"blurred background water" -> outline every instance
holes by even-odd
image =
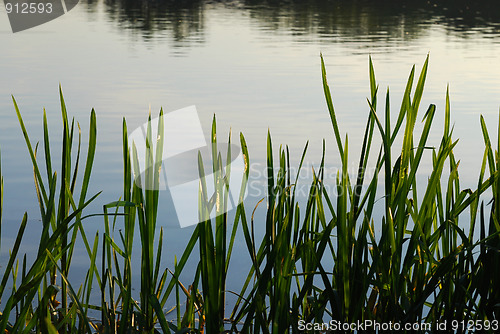
[[[368,60],[372,57],[379,86],[379,101],[390,86],[393,115],[399,110],[402,95],[412,64],[419,73],[426,56],[430,55],[428,78],[421,106],[421,117],[430,103],[437,104],[437,115],[429,145],[439,145],[443,120],[446,86],[450,87],[454,136],[460,140],[454,154],[461,161],[459,170],[463,187],[475,187],[484,150],[478,115],[484,115],[492,136],[496,136],[500,95],[500,7],[497,1],[335,1],[318,0],[260,1],[195,1],[81,0],[77,7],[58,19],[32,29],[12,34],[4,7],[0,11],[0,143],[5,187],[2,254],[6,256],[24,211],[28,211],[30,223],[24,251],[29,252],[36,242],[39,217],[30,162],[10,96],[15,96],[33,141],[42,141],[42,110],[46,108],[55,158],[59,151],[61,128],[58,84],[62,85],[69,113],[82,125],[84,142],[87,138],[90,109],[95,107],[98,124],[98,142],[90,193],[104,191],[87,212],[102,212],[102,204],[119,199],[122,187],[121,123],[125,116],[130,131],[145,123],[150,109],[154,117],[163,106],[165,113],[196,104],[204,132],[208,138],[213,114],[217,117],[219,138],[226,138],[231,128],[234,143],[242,131],[247,140],[252,167],[250,195],[245,202],[249,211],[265,195],[260,185],[265,162],[267,130],[271,132],[276,153],[281,144],[289,146],[292,160],[297,163],[305,144],[309,140],[305,177],[319,163],[324,138],[332,186],[339,159],[322,90],[319,54],[324,54],[332,94],[342,134],[349,134],[350,159],[354,171],[368,112],[366,99],[369,95]],[[166,261],[171,265],[174,254],[180,255],[193,228],[179,229],[169,195],[167,191],[161,195],[160,224],[166,228]],[[86,221],[88,231],[103,230],[101,217]],[[235,258],[234,265],[248,268],[248,259],[244,255]],[[420,180],[426,183],[425,167]],[[87,257],[81,253],[82,268]],[[241,238],[235,247],[244,247]]]

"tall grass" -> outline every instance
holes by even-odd
[[[200,258],[199,266],[203,293],[203,317],[206,331],[211,334],[225,331],[224,325],[226,300],[226,282],[229,265],[242,206],[238,206],[231,233],[228,238],[228,208],[230,204],[230,191],[229,187],[231,175],[231,132],[228,139],[226,160],[225,164],[218,147],[216,125],[216,120],[214,115],[212,126],[211,137],[211,153],[214,193],[210,197],[206,182],[205,169],[201,153],[198,154],[198,166],[200,179],[199,206],[200,223],[198,229],[199,254]],[[248,177],[248,153],[243,135],[239,137],[246,168],[245,173],[247,177],[243,177],[238,203],[242,203]],[[211,212],[215,213],[214,223],[215,231],[212,225]]]
[[[206,166],[200,153],[197,161],[200,179],[198,224],[179,259],[169,268],[163,267],[164,246],[163,229],[158,229],[159,185],[164,139],[162,110],[155,139],[150,115],[147,128],[145,158],[147,168],[142,178],[136,146],[128,141],[127,123],[123,119],[123,192],[118,200],[103,206],[103,232],[89,241],[83,227],[83,209],[98,196],[87,197],[96,144],[96,116],[92,110],[86,162],[80,189],[76,189],[81,143],[80,128],[69,121],[64,100],[60,90],[62,125],[62,162],[59,174],[53,169],[47,120],[44,112],[43,167],[37,160],[38,144],[32,145],[15,99],[14,105],[33,166],[35,185],[43,227],[36,259],[29,265],[25,256],[19,262],[18,255],[28,219],[24,214],[0,283],[0,331],[7,332],[194,333],[286,333],[303,331],[304,324],[334,322],[350,324],[370,320],[380,323],[424,323],[436,330],[439,323],[482,324],[485,332],[493,332],[499,316],[500,219],[499,136],[494,150],[485,121],[480,118],[485,150],[475,189],[464,189],[460,184],[459,163],[453,151],[460,143],[453,136],[450,96],[446,90],[444,111],[431,104],[422,113],[421,108],[429,60],[428,56],[417,77],[415,66],[411,69],[396,117],[392,117],[389,88],[381,100],[372,60],[369,64],[370,95],[367,100],[366,121],[356,174],[348,173],[350,153],[349,136],[341,133],[341,118],[335,109],[326,74],[326,66],[321,56],[322,83],[340,164],[336,178],[329,179],[326,172],[325,142],[321,162],[313,169],[307,198],[300,198],[297,189],[308,147],[306,143],[299,163],[297,175],[293,175],[288,147],[274,151],[271,133],[267,136],[267,193],[257,204],[243,201],[248,179],[250,162],[245,139],[240,134],[240,143],[246,167],[239,195],[239,204],[232,213],[228,213],[231,170],[231,133],[224,160],[214,117],[211,134],[211,161],[207,169],[212,173],[214,194],[209,194],[210,185],[206,183]],[[239,292],[227,291],[230,262],[239,230],[243,234],[251,266]],[[76,291],[67,280],[77,237],[82,239],[90,264],[84,283]],[[182,283],[181,275],[197,244],[199,252],[198,264],[192,281]],[[445,118],[440,142],[432,143],[430,134],[438,114]],[[140,288],[138,301],[133,291],[132,278],[138,269],[140,273]],[[134,241],[138,237],[140,245],[140,267],[133,264]],[[92,288],[99,286],[100,304],[91,305]],[[228,292],[238,297],[231,310],[226,309]],[[0,192],[0,237],[4,194],[2,177]],[[255,230],[257,224],[265,227],[263,239],[257,241]],[[175,310],[176,321],[167,321],[167,312]],[[263,205],[266,212],[264,218],[254,213]],[[13,286],[10,295],[3,296],[9,283]],[[431,173],[423,175],[423,165],[431,167]],[[90,313],[100,315],[100,319],[91,318]],[[375,144],[377,136],[382,144]]]
[[[322,58],[323,85],[342,167],[336,177],[336,193],[329,194],[322,173],[323,161],[314,179],[305,207],[304,217],[299,215],[299,204],[294,198],[295,183],[290,183],[288,156],[280,149],[277,180],[272,172],[268,176],[267,212],[265,236],[259,247],[243,224],[249,251],[255,265],[250,272],[255,283],[237,317],[245,320],[244,331],[281,333],[298,330],[297,322],[323,322],[333,319],[345,323],[373,320],[383,323],[412,323],[425,322],[434,325],[445,320],[468,321],[472,319],[495,319],[491,310],[487,316],[480,310],[481,300],[493,298],[493,293],[475,284],[467,283],[477,270],[491,280],[494,276],[475,254],[481,244],[481,255],[486,257],[486,248],[498,231],[493,217],[489,236],[475,237],[473,232],[480,195],[497,182],[498,174],[490,152],[490,177],[485,180],[483,163],[476,191],[460,188],[457,163],[452,152],[458,141],[452,141],[449,94],[446,94],[445,123],[441,143],[436,147],[427,143],[436,111],[435,105],[430,105],[423,117],[424,126],[419,134],[415,132],[427,71],[428,57],[414,89],[415,67],[410,73],[395,125],[391,126],[390,97],[387,89],[382,122],[377,109],[378,88],[371,59],[369,69],[371,97],[368,101],[368,117],[361,150],[358,172],[353,183],[348,172],[348,136],[342,139],[326,76],[325,66]],[[371,180],[364,180],[375,127],[383,141]],[[417,178],[426,150],[431,154],[432,171],[420,197]],[[376,232],[374,219],[375,201],[384,200],[380,233]],[[468,209],[470,214],[468,230],[459,226],[458,219]],[[268,171],[274,171],[271,139],[268,135]],[[332,256],[334,264],[331,270],[324,269],[322,258]],[[292,277],[303,278],[293,290],[289,284]],[[446,162],[449,167],[448,181],[442,189]],[[400,152],[393,158],[398,138],[402,139]],[[380,194],[377,187],[379,178],[383,181],[384,191]],[[484,157],[489,155],[487,134],[484,130],[487,149]],[[490,254],[497,254],[497,247],[489,247]],[[311,212],[316,225],[311,225],[309,220]],[[488,268],[495,268],[496,262],[488,263]],[[329,214],[324,213],[324,204]]]
[[[84,291],[75,292],[67,280],[78,231],[82,231],[82,213],[84,208],[99,195],[97,194],[87,200],[87,194],[96,146],[96,122],[95,111],[91,111],[89,141],[86,164],[79,194],[76,189],[81,147],[81,131],[78,123],[76,130],[74,121],[69,122],[63,95],[60,88],[62,124],[62,143],[60,185],[57,186],[57,172],[53,170],[48,127],[45,111],[43,116],[44,156],[46,179],[42,178],[42,169],[37,160],[38,143],[33,147],[15,99],[13,98],[14,105],[33,166],[35,187],[39,205],[42,224],[42,230],[36,259],[29,268],[24,255],[21,267],[20,285],[16,286],[18,279],[18,262],[13,268],[13,261],[16,257],[27,222],[27,214],[25,214],[14,246],[14,251],[7,266],[2,283],[2,293],[6,283],[7,274],[12,270],[13,291],[6,303],[0,324],[0,331],[4,331],[8,326],[12,332],[36,330],[41,331],[58,331],[63,333],[73,331],[77,328],[90,332],[90,327],[85,316],[84,306],[79,302]],[[74,132],[78,130],[78,142],[76,152],[76,161],[72,165]],[[8,323],[10,313],[15,308],[15,323],[11,327]],[[38,308],[34,308],[35,297],[38,299]],[[57,274],[62,278],[57,282]],[[73,303],[67,302],[69,297]]]
[[[485,157],[480,176],[480,181],[482,179],[485,167],[487,161],[490,177],[497,176],[491,184],[493,196],[488,223],[485,219],[483,202],[481,205],[480,218],[480,237],[486,241],[480,244],[480,255],[473,269],[474,271],[470,278],[471,285],[479,288],[475,292],[475,296],[480,298],[477,306],[479,319],[498,319],[500,315],[500,293],[495,287],[500,283],[499,279],[500,247],[500,180],[498,176],[500,172],[500,160],[499,156],[500,148],[500,132],[497,135],[497,147],[495,151],[493,150],[488,131],[483,117],[481,116],[481,125],[485,146]],[[500,120],[499,118],[498,130],[500,130]]]
[[[105,234],[103,239],[102,268],[101,272],[105,274],[100,287],[102,298],[102,331],[106,333],[127,333],[132,329],[145,333],[154,333],[156,324],[159,320],[165,332],[170,332],[164,318],[163,307],[170,291],[164,292],[168,272],[166,268],[161,269],[161,260],[163,244],[163,228],[156,236],[156,228],[159,197],[159,183],[164,139],[163,132],[163,111],[160,111],[157,133],[159,133],[155,148],[152,136],[151,114],[149,117],[146,137],[145,158],[146,168],[144,181],[141,177],[136,145],[132,142],[129,147],[127,126],[124,119],[123,124],[123,149],[124,179],[123,200],[107,204],[104,208]],[[134,236],[137,224],[141,247],[140,274],[140,302],[135,301],[132,295],[132,275],[133,271],[132,256]],[[114,232],[118,216],[117,211],[109,214],[109,210],[117,209],[123,208],[123,220],[124,228],[119,230],[121,248],[114,239]],[[112,228],[110,224],[110,216],[114,218]]]
[[[314,275],[318,268],[329,239],[332,225],[327,225],[321,197],[321,187],[319,179],[323,176],[323,161],[320,167],[318,176],[314,177],[303,220],[300,213],[300,209],[296,195],[296,186],[308,146],[304,150],[296,177],[292,184],[289,152],[280,148],[279,157],[279,166],[275,175],[271,137],[269,133],[267,161],[268,178],[267,211],[265,223],[265,235],[259,246],[255,240],[254,231],[254,218],[253,213],[249,225],[246,216],[242,216],[242,224],[247,246],[253,265],[240,295],[245,295],[249,282],[253,281],[253,287],[238,310],[239,302],[232,314],[238,320],[244,319],[242,331],[258,333],[265,332],[287,332],[291,326],[296,329],[298,316],[313,317],[318,313],[317,305],[311,302],[318,296],[317,290],[313,283]],[[302,271],[298,267],[299,260],[302,267]]]

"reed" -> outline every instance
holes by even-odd
[[[167,270],[160,267],[163,243],[163,228],[156,237],[156,227],[159,196],[159,182],[164,139],[163,132],[163,111],[160,111],[158,126],[158,137],[155,148],[152,136],[151,116],[149,116],[146,140],[145,156],[146,168],[144,181],[141,177],[137,149],[134,142],[129,147],[127,126],[124,119],[123,124],[123,143],[124,187],[122,200],[104,205],[104,211],[105,233],[103,239],[102,266],[101,271],[104,275],[101,285],[102,315],[102,331],[106,333],[127,333],[132,329],[145,333],[154,333],[156,324],[159,318],[164,325],[164,317],[162,311],[165,302],[159,303],[163,296],[163,290],[167,277]],[[132,295],[132,256],[134,235],[137,227],[139,231],[141,250],[140,279],[141,283],[140,296],[140,301],[136,302]],[[122,214],[124,227],[119,233],[121,248],[114,239],[115,225]],[[111,226],[109,217],[114,218]],[[124,213],[118,214],[120,207]],[[165,332],[169,332],[168,327],[164,327]]]
[[[323,174],[324,161],[320,164],[319,173],[312,182],[305,212],[304,218],[301,217],[299,204],[296,195],[296,186],[307,149],[307,144],[303,152],[296,177],[292,184],[289,151],[279,148],[279,167],[275,175],[271,137],[268,133],[267,169],[268,173],[268,193],[266,197],[268,207],[265,224],[266,228],[265,235],[259,246],[254,238],[254,218],[253,213],[249,225],[246,215],[242,215],[242,225],[248,250],[253,264],[240,295],[245,297],[238,301],[233,312],[234,320],[243,321],[242,332],[264,333],[287,332],[292,328],[296,331],[299,316],[315,318],[319,311],[313,301],[318,295],[318,291],[313,284],[313,279],[316,274],[329,239],[332,225],[328,226],[323,207],[321,178]],[[247,293],[248,285],[254,282],[251,290]]]
[[[14,105],[33,166],[35,186],[42,222],[42,231],[36,259],[29,268],[25,256],[23,260],[19,287],[15,285],[18,279],[18,265],[13,266],[27,222],[27,214],[24,215],[9,263],[4,274],[1,291],[5,288],[8,273],[12,270],[13,291],[6,303],[0,324],[0,332],[9,327],[12,332],[36,330],[44,330],[64,332],[73,332],[77,327],[90,332],[90,326],[85,316],[86,312],[79,300],[84,291],[80,289],[77,294],[67,280],[76,239],[79,233],[85,238],[82,223],[82,213],[85,207],[96,198],[98,193],[87,200],[87,196],[96,145],[96,118],[93,109],[90,118],[90,130],[86,164],[79,193],[77,193],[76,184],[80,160],[81,142],[81,131],[78,123],[78,143],[76,151],[76,160],[73,166],[71,161],[75,131],[74,119],[70,125],[62,92],[60,87],[61,112],[63,123],[60,185],[57,187],[57,172],[53,171],[47,120],[45,110],[43,115],[44,151],[44,159],[47,179],[42,178],[42,169],[37,160],[38,143],[33,147],[15,99],[13,98]],[[10,326],[8,321],[11,311],[16,308],[16,322]],[[35,298],[38,298],[38,307],[34,308]],[[57,282],[57,272],[62,278]],[[68,303],[68,296],[73,302]],[[80,324],[76,323],[80,317]]]
[[[307,198],[298,198],[297,187],[309,146],[305,144],[296,175],[292,175],[288,146],[274,152],[271,132],[267,138],[267,193],[256,205],[243,200],[248,180],[250,160],[244,136],[240,133],[240,143],[246,167],[234,216],[228,214],[231,171],[231,133],[224,160],[214,118],[212,123],[210,172],[213,176],[213,195],[205,178],[206,162],[198,155],[199,182],[199,221],[181,256],[170,269],[161,266],[165,248],[162,229],[157,230],[160,174],[164,139],[163,111],[159,114],[158,136],[154,142],[151,115],[148,120],[145,155],[146,171],[142,178],[136,146],[128,141],[127,123],[123,119],[123,191],[118,201],[103,205],[103,231],[88,239],[82,223],[84,208],[98,196],[87,197],[96,146],[97,129],[95,111],[91,111],[89,139],[82,181],[77,183],[81,146],[81,133],[78,123],[69,120],[61,88],[62,143],[60,172],[53,169],[47,119],[43,117],[43,165],[38,160],[38,144],[32,145],[15,99],[14,105],[33,166],[35,185],[43,228],[35,260],[28,264],[25,256],[19,259],[19,250],[28,222],[27,213],[23,217],[0,282],[0,332],[71,333],[189,333],[293,333],[303,331],[302,325],[333,320],[345,323],[372,320],[381,323],[422,323],[429,327],[414,332],[437,331],[437,323],[480,324],[485,332],[495,332],[494,322],[500,315],[499,273],[500,263],[500,159],[500,134],[494,149],[484,118],[479,118],[485,145],[483,159],[475,189],[465,189],[460,185],[459,162],[453,152],[459,141],[453,137],[450,96],[446,90],[444,111],[439,111],[432,103],[423,114],[420,109],[429,61],[427,57],[417,78],[415,66],[411,69],[395,121],[392,125],[389,88],[381,100],[371,57],[369,63],[370,95],[367,100],[367,119],[356,174],[349,174],[349,137],[341,135],[341,118],[335,109],[327,79],[325,62],[321,56],[322,83],[341,167],[334,179],[328,179],[325,170],[325,142],[321,162],[313,169]],[[239,292],[227,291],[229,267],[238,230],[242,232],[252,265]],[[76,239],[81,237],[90,263],[84,283],[76,290],[68,280]],[[138,301],[132,293],[134,238],[140,241],[140,290]],[[179,279],[197,244],[199,253],[197,270],[189,285]],[[430,142],[434,121],[439,112],[445,117],[440,142]],[[3,177],[0,165],[0,238],[2,233]],[[97,284],[101,297],[99,305],[90,304],[92,289]],[[226,310],[227,293],[238,295],[231,311]],[[256,241],[254,226],[265,226],[264,237]],[[266,205],[264,219],[255,215],[256,208]],[[421,174],[423,164],[431,166],[430,175]],[[167,321],[167,313],[175,310],[176,321]],[[175,306],[166,304],[174,294]],[[380,146],[374,144],[376,136],[381,138]]]
[[[210,196],[206,180],[205,169],[201,153],[198,154],[198,167],[200,180],[199,203],[199,213],[200,223],[198,227],[198,239],[200,260],[199,265],[203,295],[202,317],[205,329],[209,333],[219,333],[225,331],[224,326],[226,299],[226,283],[227,275],[242,206],[238,206],[231,232],[228,236],[228,208],[231,204],[229,199],[230,191],[229,187],[231,175],[231,133],[229,134],[225,164],[217,143],[216,119],[214,115],[212,126],[211,139],[211,159],[214,193]],[[243,178],[239,197],[239,204],[243,201],[248,175],[248,154],[244,137],[240,135],[242,151],[246,166],[245,177]],[[211,212],[216,218],[210,218]],[[199,326],[202,331],[203,326]]]

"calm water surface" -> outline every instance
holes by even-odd
[[[219,135],[225,138],[231,128],[235,142],[240,131],[245,134],[257,179],[264,162],[267,130],[271,131],[276,151],[281,143],[289,146],[293,160],[298,161],[305,143],[309,140],[308,167],[320,161],[322,140],[326,140],[329,166],[338,166],[338,158],[322,91],[319,53],[324,55],[334,102],[342,133],[349,133],[350,161],[356,161],[368,112],[366,98],[369,94],[368,59],[372,56],[381,93],[390,87],[392,109],[398,110],[403,89],[412,65],[419,71],[426,57],[430,53],[428,79],[421,107],[422,116],[430,102],[437,105],[438,113],[430,145],[439,145],[446,86],[450,86],[455,138],[461,138],[454,154],[461,160],[460,169],[463,186],[474,187],[483,152],[479,115],[484,115],[490,127],[491,135],[495,137],[500,100],[500,9],[493,2],[469,7],[461,1],[430,2],[420,7],[410,2],[388,1],[276,1],[189,2],[177,5],[172,1],[81,1],[76,8],[57,20],[27,31],[12,34],[4,9],[0,12],[0,140],[5,188],[3,229],[6,241],[1,246],[4,255],[24,211],[28,211],[32,228],[36,230],[39,218],[33,183],[31,166],[12,104],[11,94],[15,95],[33,141],[41,140],[42,109],[46,107],[55,153],[60,141],[60,119],[58,85],[62,85],[69,112],[80,123],[86,139],[90,109],[96,108],[98,123],[98,144],[91,191],[104,191],[90,211],[100,212],[103,204],[119,199],[121,189],[121,123],[124,116],[131,131],[145,122],[150,109],[155,115],[162,106],[166,112],[192,105],[197,107],[205,134],[209,134],[211,118],[216,113]],[[193,229],[179,229],[166,193],[161,224],[169,229],[167,240],[178,255]],[[102,219],[88,220],[89,231],[102,229]],[[253,207],[260,195],[257,186],[246,206]],[[236,258],[236,265],[247,260]]]

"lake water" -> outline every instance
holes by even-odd
[[[298,161],[305,144],[309,140],[308,169],[320,160],[322,141],[326,139],[328,164],[334,167],[340,164],[322,88],[319,54],[324,54],[330,86],[342,133],[349,133],[350,161],[356,161],[368,112],[366,99],[369,95],[368,60],[371,54],[381,93],[390,87],[392,109],[398,110],[408,75],[413,64],[419,73],[426,56],[430,55],[428,78],[421,106],[421,116],[431,102],[437,105],[435,129],[429,141],[429,145],[438,145],[443,121],[445,93],[449,83],[455,138],[461,138],[454,154],[461,162],[459,170],[463,187],[475,187],[484,147],[479,122],[480,113],[484,116],[495,138],[500,102],[500,7],[493,1],[468,7],[465,1],[432,1],[420,6],[408,1],[232,1],[228,2],[198,1],[177,3],[173,1],[94,1],[82,0],[77,7],[62,17],[36,28],[12,34],[3,6],[0,13],[0,142],[5,189],[4,202],[2,255],[6,253],[24,211],[28,211],[32,228],[36,230],[39,218],[33,182],[32,169],[11,99],[11,93],[16,98],[33,141],[42,140],[42,110],[46,107],[55,153],[60,141],[60,111],[57,85],[62,85],[70,116],[79,121],[86,141],[90,108],[96,108],[98,124],[98,144],[90,192],[104,191],[89,212],[101,212],[102,205],[120,198],[122,177],[121,134],[122,117],[126,118],[130,132],[146,122],[150,108],[154,116],[163,106],[165,113],[196,104],[204,133],[208,138],[212,116],[216,114],[219,137],[224,139],[231,128],[236,143],[240,132],[244,132],[255,173],[264,168],[267,130],[271,131],[276,151],[281,143],[290,147],[292,161]],[[167,194],[160,223],[168,229],[166,251],[179,255],[193,228],[179,229]],[[87,221],[88,230],[103,230],[101,218]],[[257,191],[247,199],[247,207],[251,209],[262,195]],[[248,259],[236,259],[236,263],[247,263]],[[28,236],[25,250],[31,249]],[[168,252],[169,264],[174,260]]]

